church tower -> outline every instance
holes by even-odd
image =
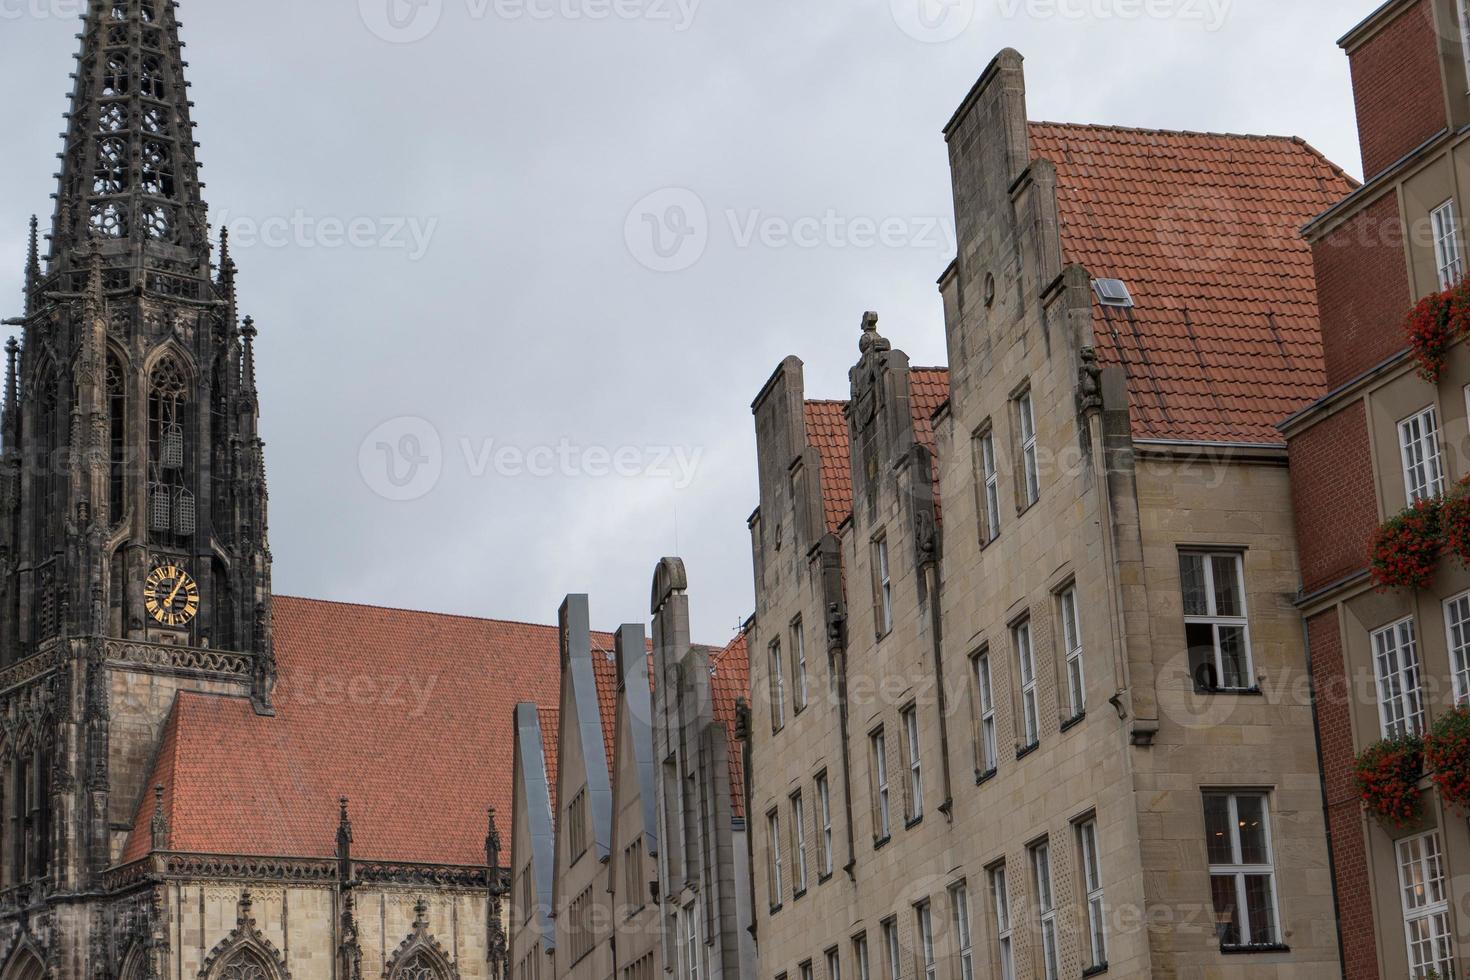
[[[213,263],[173,0],[92,0],[85,16],[49,235],[44,246],[32,219],[23,316],[13,321],[22,335],[8,344],[0,465],[0,894],[19,888],[19,899],[0,897],[0,943],[17,915],[26,935],[43,936],[54,925],[47,959],[82,955],[65,949],[90,927],[64,928],[54,917],[78,915],[76,898],[97,888],[146,789],[141,784],[174,690],[191,688],[250,695],[258,712],[269,713],[274,675],[266,488],[253,357],[254,324],[237,316],[234,267],[223,234],[217,263]],[[48,963],[48,976],[78,976],[75,961]]]

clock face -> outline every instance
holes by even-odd
[[[176,565],[168,564],[156,568],[146,580],[144,593],[146,610],[160,624],[170,627],[180,627],[188,625],[197,615],[199,607],[199,593],[197,584],[188,573]]]

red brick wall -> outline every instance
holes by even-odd
[[[1370,539],[1379,524],[1365,409],[1361,402],[1352,402],[1289,441],[1292,492],[1304,589],[1309,593],[1366,567]]]
[[[1346,980],[1379,980],[1365,842],[1362,827],[1361,806],[1354,784],[1352,769],[1355,756],[1349,720],[1350,697],[1336,608],[1308,620],[1308,638],[1317,703],[1317,720],[1328,805],[1328,830],[1333,850],[1340,932],[1346,965]]]
[[[1447,125],[1443,84],[1439,60],[1439,44],[1433,23],[1431,0],[1419,0],[1354,52],[1350,59],[1365,178],[1371,178]]]
[[[1331,390],[1383,361],[1406,346],[1402,325],[1412,301],[1397,194],[1392,192],[1377,200],[1313,246],[1327,385]]]

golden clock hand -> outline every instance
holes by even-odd
[[[169,595],[165,603],[166,606],[171,607],[175,599],[181,590],[185,582],[184,578],[180,576],[173,590]]]

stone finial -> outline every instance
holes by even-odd
[[[496,823],[496,809],[492,807],[488,809],[486,846],[487,866],[493,873],[500,870],[500,857],[502,849],[502,839]]]
[[[349,799],[344,796],[339,799],[339,823],[336,836],[339,878],[346,885],[350,885],[354,879],[351,851],[353,840],[353,831],[349,813]]]
[[[241,929],[254,928],[253,907],[253,900],[251,891],[247,888],[242,890],[237,905],[237,924]]]
[[[20,347],[18,340],[13,336],[8,339],[5,347],[7,359],[5,400],[4,402],[7,421],[13,419],[19,395],[18,386],[18,358]]]
[[[891,344],[878,332],[879,314],[870,310],[864,314],[862,322],[862,333],[859,344],[860,353],[864,355],[876,352],[885,352],[891,350]]]
[[[37,216],[32,215],[30,219],[29,230],[28,255],[26,269],[26,287],[28,292],[36,287],[40,278],[39,227]]]
[[[424,898],[420,897],[416,901],[414,908],[415,914],[414,929],[421,933],[426,933],[428,928],[428,904]]]
[[[164,807],[164,799],[165,787],[159,783],[155,788],[155,810],[150,824],[151,844],[154,851],[166,850],[169,845],[169,824]]]
[[[258,333],[253,317],[246,316],[243,322],[241,332],[244,346],[243,350],[242,381],[245,390],[253,394],[256,390],[256,381],[254,347],[254,341]]]

